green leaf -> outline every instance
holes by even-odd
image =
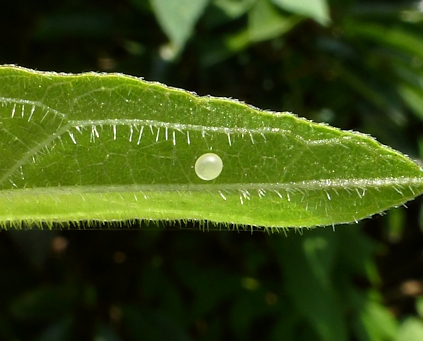
[[[210,30],[224,24],[228,23],[237,19],[244,15],[248,12],[253,5],[257,0],[214,0],[210,5],[207,11],[207,14],[204,18],[203,22],[205,30]]]
[[[342,308],[340,301],[333,286],[333,282],[330,277],[330,270],[333,264],[331,259],[336,253],[336,249],[337,243],[328,242],[325,236],[334,241],[336,235],[330,235],[318,230],[314,235],[306,234],[302,236],[297,235],[290,238],[289,242],[285,242],[278,255],[284,276],[285,289],[297,310],[308,323],[314,328],[316,333],[320,336],[319,340],[347,340],[347,329],[344,321],[341,316]],[[323,259],[316,257],[317,256],[323,256]],[[291,257],[294,253],[296,257]]]
[[[285,10],[291,12],[311,18],[315,20],[320,24],[325,25],[329,24],[330,20],[329,8],[326,0],[272,0],[276,5]]]
[[[408,30],[396,26],[392,27],[371,23],[361,22],[363,21],[358,22],[354,20],[344,20],[343,32],[346,37],[350,37],[362,40],[364,39],[376,42],[377,44],[384,45],[411,55],[415,57],[423,58],[423,42],[420,35]]]
[[[412,112],[421,120],[423,120],[423,86],[422,73],[417,65],[413,64],[413,59],[414,59],[411,55],[409,58],[405,58],[401,61],[393,60],[395,64],[394,72],[398,78],[397,85],[397,91],[405,103]]]
[[[222,98],[200,97],[185,91],[123,75],[88,73],[80,75],[45,73],[12,66],[0,67],[0,181],[0,226],[5,227],[10,223],[18,225],[22,222],[117,221],[140,219],[151,220],[197,220],[239,225],[263,226],[268,228],[313,226],[352,222],[408,201],[423,192],[423,173],[421,168],[407,157],[362,134],[344,131],[297,117],[289,113],[276,113],[260,110],[236,101]],[[211,165],[204,163],[205,171],[195,167],[196,161],[206,153],[213,153],[223,161],[222,171],[209,181],[199,178]]]
[[[214,0],[213,5],[220,9],[226,16],[232,19],[235,19],[241,16],[246,13],[257,0],[240,0],[236,1],[230,0]]]
[[[398,85],[399,93],[403,99],[412,110],[419,118],[423,120],[423,93],[422,89],[416,86],[414,86],[409,84],[403,83]]]
[[[280,12],[269,0],[259,0],[249,13],[249,33],[251,41],[260,41],[274,38],[289,31],[298,23],[303,19],[295,16],[283,16]]]
[[[396,340],[399,341],[418,341],[423,339],[423,322],[421,319],[414,317],[408,317],[401,325],[399,331],[398,336]]]
[[[178,49],[182,48],[190,37],[197,21],[200,17],[210,0],[177,0],[179,1],[171,0],[150,0],[154,12],[160,25],[166,34]]]
[[[397,322],[394,317],[392,313],[385,307],[379,303],[372,300],[367,300],[363,309],[360,315],[360,321],[365,328],[369,336],[369,340],[392,340],[397,333],[398,329]]]

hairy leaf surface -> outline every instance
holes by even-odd
[[[263,111],[230,99],[197,96],[185,91],[123,75],[90,73],[76,75],[34,71],[12,66],[2,66],[0,73],[0,224],[25,222],[114,221],[141,219],[152,220],[194,220],[272,228],[285,227],[304,227],[352,222],[401,204],[423,192],[423,171],[417,164],[402,154],[380,144],[370,137],[359,133],[343,131],[326,125],[314,123],[291,114]],[[205,180],[198,176],[194,167],[198,158],[207,153],[217,154],[223,162],[223,169],[216,178]]]

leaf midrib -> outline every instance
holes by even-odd
[[[75,186],[59,186],[4,190],[0,192],[3,196],[37,195],[48,194],[52,195],[56,194],[60,195],[88,193],[114,193],[137,192],[209,192],[212,190],[217,192],[222,191],[236,191],[240,192],[252,190],[264,190],[275,191],[282,190],[295,192],[297,190],[305,191],[326,190],[337,190],[376,189],[386,187],[393,187],[398,189],[398,187],[407,186],[414,195],[416,195],[412,186],[419,186],[423,185],[423,178],[415,177],[404,177],[396,178],[392,177],[388,178],[333,180],[328,179],[322,180],[313,180],[297,182],[279,183],[242,183],[220,184],[143,184],[121,185],[93,186],[81,185]]]

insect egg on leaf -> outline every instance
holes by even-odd
[[[213,153],[207,153],[200,156],[196,161],[195,166],[195,170],[196,174],[200,179],[208,181],[216,179],[221,173],[223,168],[223,163],[221,158],[217,154]]]

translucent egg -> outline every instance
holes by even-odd
[[[211,153],[207,153],[202,155],[196,160],[195,167],[195,171],[197,175],[200,179],[208,181],[216,179],[221,173],[223,168],[223,163],[221,159],[217,154]]]

